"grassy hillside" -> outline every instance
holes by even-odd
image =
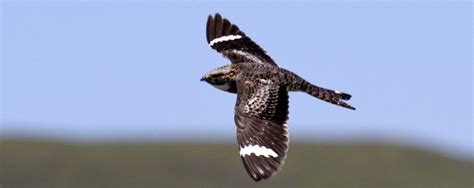
[[[57,142],[18,140],[3,140],[0,146],[0,184],[2,188],[15,187],[418,187],[473,187],[473,162],[459,161],[425,151],[388,145],[348,144],[290,144],[290,152],[283,170],[276,176],[263,182],[255,183],[247,176],[239,158],[237,145],[228,144],[181,143],[113,144],[68,144]]]

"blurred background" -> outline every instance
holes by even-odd
[[[0,171],[0,187],[307,187],[472,187],[474,167],[472,116],[473,96],[472,57],[472,1],[300,1],[296,2],[236,1],[217,3],[209,1],[180,2],[144,0],[94,1],[72,0],[43,1],[37,0],[5,0],[0,2],[1,40]],[[354,97],[348,102],[358,109],[351,111],[321,101],[302,93],[290,93],[290,150],[282,171],[270,180],[254,183],[247,175],[239,157],[233,117],[235,95],[220,91],[199,80],[205,72],[230,62],[208,47],[205,37],[205,26],[208,15],[218,12],[227,18],[268,51],[280,66],[293,71],[314,84],[350,93]]]

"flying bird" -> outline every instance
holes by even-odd
[[[253,180],[257,181],[271,177],[277,173],[283,165],[288,151],[288,137],[287,126],[289,101],[288,92],[302,91],[312,96],[325,101],[348,109],[355,110],[355,108],[345,102],[351,98],[350,94],[317,86],[305,80],[293,72],[279,67],[275,62],[266,52],[235,25],[218,14],[208,16],[206,30],[207,41],[210,47],[220,53],[231,61],[230,64],[211,70],[202,77],[200,81],[205,81],[218,89],[228,92],[237,94],[235,109],[234,120],[237,127],[237,140],[240,147],[240,156],[247,172]]]

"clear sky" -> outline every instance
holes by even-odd
[[[376,139],[427,147],[463,157],[473,157],[472,101],[472,3],[468,1],[441,2],[391,1],[356,1],[280,2],[180,3],[153,1],[6,1],[1,3],[1,130],[3,134],[34,134],[84,140],[95,139],[137,138],[160,139],[168,138],[235,139],[233,111],[236,96],[218,90],[199,80],[204,73],[229,62],[208,47],[205,37],[205,23],[208,15],[218,12],[236,24],[254,40],[267,50],[280,66],[293,71],[314,84],[350,93],[353,97],[350,103],[358,108],[356,112],[337,107],[301,93],[290,93],[290,140],[304,139],[325,140]]]

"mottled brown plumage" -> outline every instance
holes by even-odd
[[[250,177],[256,181],[268,178],[276,174],[283,164],[288,150],[288,134],[287,129],[288,113],[288,91],[302,91],[330,103],[354,110],[356,109],[343,101],[351,99],[351,95],[313,85],[292,72],[279,67],[266,52],[241,31],[238,27],[217,14],[208,18],[206,32],[209,45],[231,61],[231,64],[212,70],[203,76],[201,80],[205,81],[219,89],[232,93],[237,93],[237,97],[234,120],[237,127],[237,138],[240,148],[241,159]]]

